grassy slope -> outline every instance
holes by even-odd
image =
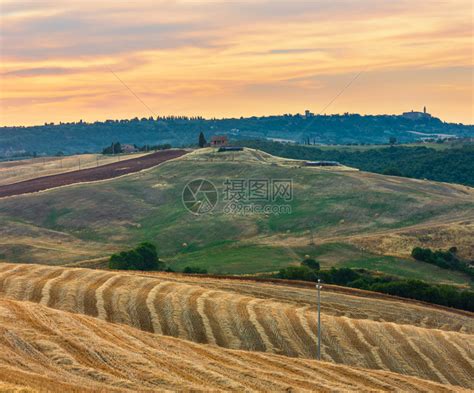
[[[151,170],[106,182],[68,187],[37,194],[0,200],[0,258],[5,260],[60,264],[99,257],[146,239],[157,244],[163,257],[177,268],[197,264],[219,273],[249,273],[274,270],[297,261],[306,253],[323,253],[322,249],[308,246],[311,231],[317,243],[324,243],[326,238],[354,235],[404,227],[429,220],[447,218],[457,214],[471,214],[474,210],[473,199],[457,188],[446,185],[351,172],[338,172],[269,164],[268,156],[250,152],[239,154],[198,155],[167,163]],[[193,216],[182,207],[181,192],[186,182],[198,178],[210,179],[221,191],[225,178],[250,178],[292,179],[294,193],[291,215],[258,215],[241,217],[222,214],[222,203],[210,214],[203,216]],[[331,258],[321,255],[322,265],[357,266],[374,267],[378,270],[435,281],[466,283],[466,277],[437,269],[419,262],[376,256],[366,251],[359,251],[347,246],[333,246],[344,251],[339,259],[334,251]],[[276,236],[293,237],[301,240],[299,244],[287,246],[277,241],[262,241]]]

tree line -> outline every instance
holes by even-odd
[[[203,131],[208,137],[225,134],[235,140],[280,138],[297,142],[308,141],[327,144],[344,143],[386,143],[391,136],[403,143],[420,139],[422,134],[447,134],[462,137],[474,137],[474,126],[443,122],[437,118],[410,120],[401,116],[389,115],[363,116],[356,114],[305,116],[297,113],[273,116],[247,117],[216,119],[205,119],[201,117],[171,116],[148,117],[118,120],[109,120],[90,123],[83,121],[73,123],[47,124],[41,126],[23,127],[2,127],[0,135],[0,156],[6,155],[13,156],[25,151],[32,152],[36,151],[39,155],[51,155],[59,151],[69,154],[98,152],[113,140],[119,140],[124,143],[157,144],[169,143],[175,146],[195,145],[196,134]]]
[[[333,267],[329,270],[320,270],[317,262],[311,259],[306,258],[299,266],[291,266],[281,269],[274,277],[284,279],[310,281],[315,282],[319,279],[324,283],[333,284],[377,292],[398,296],[469,311],[474,311],[474,292],[447,285],[430,284],[420,280],[404,279],[387,275],[374,274],[364,269],[338,268]]]
[[[259,140],[261,141],[251,141],[239,142],[238,145],[259,149],[278,156],[294,159],[336,161],[342,164],[363,170],[382,174],[440,181],[474,186],[474,144],[465,144],[458,148],[450,148],[439,150],[422,146],[416,147],[394,146],[355,151],[335,147],[330,149],[322,149],[312,146],[288,144]]]
[[[433,264],[441,268],[459,271],[468,274],[472,280],[474,277],[474,268],[470,266],[472,264],[462,260],[456,255],[457,250],[455,246],[446,251],[440,250],[433,251],[428,248],[414,247],[411,254],[414,259],[424,262],[428,263]]]

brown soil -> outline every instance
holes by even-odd
[[[41,177],[16,183],[0,186],[0,198],[5,197],[36,192],[71,184],[104,180],[143,170],[157,165],[164,162],[181,156],[187,153],[185,150],[167,150],[157,152],[137,158],[127,160],[105,165],[98,167]]]

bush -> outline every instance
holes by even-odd
[[[122,253],[112,255],[109,262],[109,267],[110,269],[119,270],[124,270],[128,269],[128,264],[126,260],[126,253],[124,252],[120,252]]]
[[[330,276],[328,282],[333,284],[342,285],[346,285],[353,281],[360,278],[362,276],[354,270],[349,268],[342,268],[338,269],[333,267],[330,271]]]
[[[280,270],[276,277],[283,279],[295,280],[312,281],[316,281],[318,278],[314,270],[306,266],[290,266]]]
[[[157,263],[159,263],[159,260],[156,248],[154,245],[148,242],[143,242],[135,249],[137,253],[143,258],[142,267],[144,268],[139,270],[155,270],[157,267]]]
[[[457,251],[457,247],[452,247],[447,251],[438,250],[433,252],[430,248],[425,248],[415,247],[412,251],[412,257],[417,260],[432,264],[445,269],[450,269],[460,271],[468,274],[471,278],[474,277],[474,272],[469,265],[469,264],[459,259],[455,254]]]
[[[320,263],[315,260],[315,259],[310,258],[306,258],[302,261],[301,266],[305,266],[311,269],[319,271],[320,269]]]
[[[140,244],[135,248],[127,251],[123,251],[112,255],[109,262],[109,268],[117,270],[140,270],[144,271],[157,270],[163,270],[164,264],[159,260],[156,248],[153,244],[146,242]]]
[[[187,266],[183,269],[183,273],[188,274],[208,274],[207,269],[199,267],[193,266]]]

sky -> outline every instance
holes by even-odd
[[[0,125],[34,125],[52,122],[89,121],[172,115],[215,117],[256,116],[289,113],[303,113],[307,108],[315,113],[396,114],[425,107],[435,116],[450,122],[474,123],[473,86],[473,6],[470,0],[389,1],[385,0],[250,0],[246,1],[154,0],[33,0],[0,0]]]

